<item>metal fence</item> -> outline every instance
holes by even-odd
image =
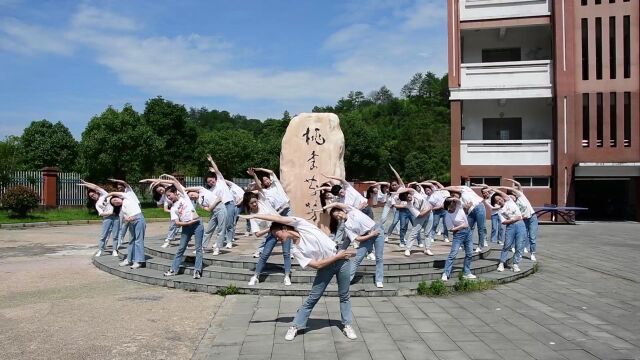
[[[81,177],[79,173],[58,173],[57,186],[57,204],[59,207],[70,206],[82,206],[86,205],[87,201],[86,188],[79,186]]]
[[[7,189],[11,188],[18,185],[26,186],[36,192],[40,197],[40,204],[44,203],[42,199],[43,187],[43,181],[42,176],[40,171],[16,171],[4,175],[5,178],[0,187],[0,202]]]

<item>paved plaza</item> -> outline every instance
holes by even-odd
[[[483,292],[442,298],[410,297],[352,298],[353,311],[358,340],[348,340],[339,330],[338,298],[322,298],[314,310],[307,331],[300,333],[292,343],[283,340],[287,327],[304,297],[238,296],[222,297],[146,285],[121,279],[100,271],[91,265],[90,257],[95,248],[96,225],[0,230],[0,358],[110,359],[115,358],[218,359],[523,359],[640,359],[640,273],[636,259],[640,254],[639,225],[635,223],[582,223],[576,226],[560,225],[541,225],[538,256],[541,270],[530,277]],[[167,227],[163,222],[148,225],[149,236],[161,236]]]

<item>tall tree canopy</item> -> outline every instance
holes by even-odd
[[[70,171],[74,169],[78,152],[78,144],[67,127],[60,122],[54,124],[45,119],[38,121],[34,121],[24,130],[19,142],[20,157],[22,162],[23,167],[31,169],[39,169],[46,166],[54,166],[59,168],[64,171]]]

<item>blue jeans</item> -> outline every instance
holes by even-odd
[[[177,274],[179,267],[183,260],[183,256],[189,242],[190,242],[192,235],[195,235],[195,247],[196,253],[195,270],[201,272],[202,270],[203,249],[202,245],[204,233],[204,228],[201,221],[188,226],[183,226],[181,235],[180,244],[176,252],[171,268]]]
[[[408,209],[404,208],[400,208],[402,209],[397,209],[397,213],[399,214],[400,228],[400,232],[399,236],[401,245],[406,243],[405,239],[405,235],[407,231],[409,223],[414,224],[414,218]]]
[[[420,233],[426,225],[429,220],[431,212],[430,212],[424,216],[420,217],[416,217],[413,223],[413,226],[411,230],[409,235],[409,239],[406,246],[409,251],[415,242],[420,242]],[[425,245],[428,250],[431,246],[431,240],[430,242],[428,238]]]
[[[470,266],[472,261],[473,249],[472,233],[469,228],[465,228],[457,231],[453,234],[453,240],[451,244],[451,250],[449,255],[446,261],[444,269],[444,273],[449,277],[450,277],[452,270],[453,262],[457,255],[459,249],[462,245],[464,247],[465,255],[463,266],[463,274],[467,275],[471,273]]]
[[[173,221],[170,221],[169,227],[165,241],[170,241],[174,239],[179,229],[179,228],[175,223],[175,221],[171,220]]]
[[[515,253],[513,257],[513,264],[517,265],[521,261],[524,244],[524,240],[526,236],[526,228],[524,222],[521,220],[514,223],[510,224],[506,226],[506,239],[501,252],[500,262],[504,264],[507,261],[510,250],[514,247],[515,242]]]
[[[494,243],[498,241],[504,241],[505,234],[505,230],[502,224],[501,225],[500,215],[497,213],[491,215],[491,242]]]
[[[378,226],[379,224],[384,230],[385,228],[385,224],[389,216],[389,214],[394,214],[396,209],[386,205],[383,208],[383,210],[380,218],[378,222]]]
[[[236,207],[234,201],[230,201],[224,204],[226,208],[226,212],[225,235],[225,240],[227,244],[234,242],[235,230],[235,215]]]
[[[302,329],[306,328],[307,321],[314,307],[326,289],[335,274],[337,280],[340,303],[341,319],[343,325],[351,325],[353,321],[352,316],[349,290],[350,284],[350,261],[344,260],[339,260],[333,263],[317,270],[316,276],[314,280],[310,294],[298,310],[294,318],[292,325],[298,329]]]
[[[399,214],[398,210],[394,207],[393,209],[392,207],[393,216],[391,225],[387,228],[386,235],[389,236],[395,230],[399,223]]]
[[[527,231],[528,237],[527,241],[525,243],[525,248],[528,242],[528,244],[531,253],[534,254],[536,253],[537,238],[538,228],[538,220],[537,215],[533,214],[530,218],[524,219],[524,223]]]
[[[143,215],[139,214],[136,219],[130,222],[126,223],[130,233],[130,239],[127,250],[127,261],[131,262],[144,263],[146,262],[144,251],[144,242],[146,226],[145,220]]]
[[[124,242],[124,238],[129,231],[130,229],[130,223],[124,221],[122,216],[121,218],[120,216],[120,227],[118,240],[117,247],[118,249]]]
[[[377,226],[373,229],[378,231],[379,235],[372,239],[360,243],[355,256],[351,261],[350,280],[351,282],[355,276],[357,268],[361,263],[367,254],[375,250],[376,261],[375,282],[383,282],[384,278],[383,254],[384,246],[384,232],[381,226]]]
[[[270,232],[264,240],[264,246],[261,253],[258,261],[255,268],[255,274],[259,276],[262,272],[277,242],[277,240]],[[285,276],[289,274],[291,270],[291,241],[289,240],[281,242],[284,261],[284,270]]]
[[[211,238],[215,231],[217,234],[216,245],[218,249],[222,248],[225,238],[226,234],[226,230],[227,212],[225,205],[220,203],[216,206],[212,212],[205,231],[205,237],[203,243],[203,247],[207,248],[209,244]]]
[[[472,233],[475,226],[477,225],[478,241],[478,247],[482,248],[485,241],[486,233],[486,210],[484,204],[480,203],[481,204],[476,205],[472,211],[467,215],[468,222],[471,233]]]
[[[446,211],[445,209],[439,209],[433,211],[433,224],[430,232],[428,237],[431,239],[435,239],[435,234],[439,223],[441,219],[443,223],[444,233],[444,238],[448,238],[448,230],[445,223],[444,222]]]
[[[102,225],[102,229],[99,241],[99,250],[105,250],[105,246],[108,239],[111,233],[113,232],[112,245],[114,251],[116,251],[118,247],[118,243],[120,228],[120,219],[118,215],[113,214],[103,218]]]

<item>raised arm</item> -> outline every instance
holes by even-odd
[[[340,209],[345,211],[349,209],[349,206],[345,204],[337,202],[333,202],[323,207],[324,210],[327,210],[336,207]]]
[[[183,196],[187,196],[186,191],[183,185],[174,177],[169,175],[164,174],[160,176],[167,176],[170,178],[164,179],[146,179],[139,181],[142,182],[147,182],[150,180],[151,182],[164,183],[173,185]]]
[[[98,192],[105,191],[104,189],[99,186],[92,183],[87,182],[81,179],[80,182],[79,186],[83,186],[91,190]]]
[[[405,185],[397,171],[395,170],[391,164],[389,164],[390,167],[396,178],[398,182],[401,187],[405,187]]]
[[[249,168],[246,173],[253,177],[255,184],[255,186],[258,190],[262,190],[263,189],[262,185],[262,181],[259,179],[258,178],[256,173],[254,172],[259,169],[256,168]]]
[[[436,180],[431,179],[431,180],[426,181],[433,184],[439,189],[444,189],[444,187],[441,183]]]
[[[126,181],[112,178],[107,179],[112,182],[119,183],[125,186],[126,187],[130,188],[130,186]]]
[[[510,199],[506,193],[499,189],[501,188],[498,187],[492,187],[491,189],[500,196],[506,201]]]
[[[504,179],[511,182],[512,182],[514,186],[513,187],[521,192],[522,188],[521,184],[517,181],[513,179],[507,178]]]
[[[256,171],[264,172],[270,175],[271,177],[271,175],[275,175],[275,172],[269,169],[261,168],[252,168]]]
[[[322,174],[321,175],[329,179],[334,180],[339,182],[343,185],[349,185],[349,183],[345,179],[335,176],[328,175]]]
[[[272,214],[251,214],[247,215],[240,215],[241,218],[248,219],[257,219],[274,222],[291,226],[294,222],[295,220],[294,219],[290,217],[286,217],[278,215]]]
[[[110,192],[109,191],[108,196],[113,197],[119,197],[125,199],[123,198],[127,198],[126,197],[125,193],[121,192]]]

